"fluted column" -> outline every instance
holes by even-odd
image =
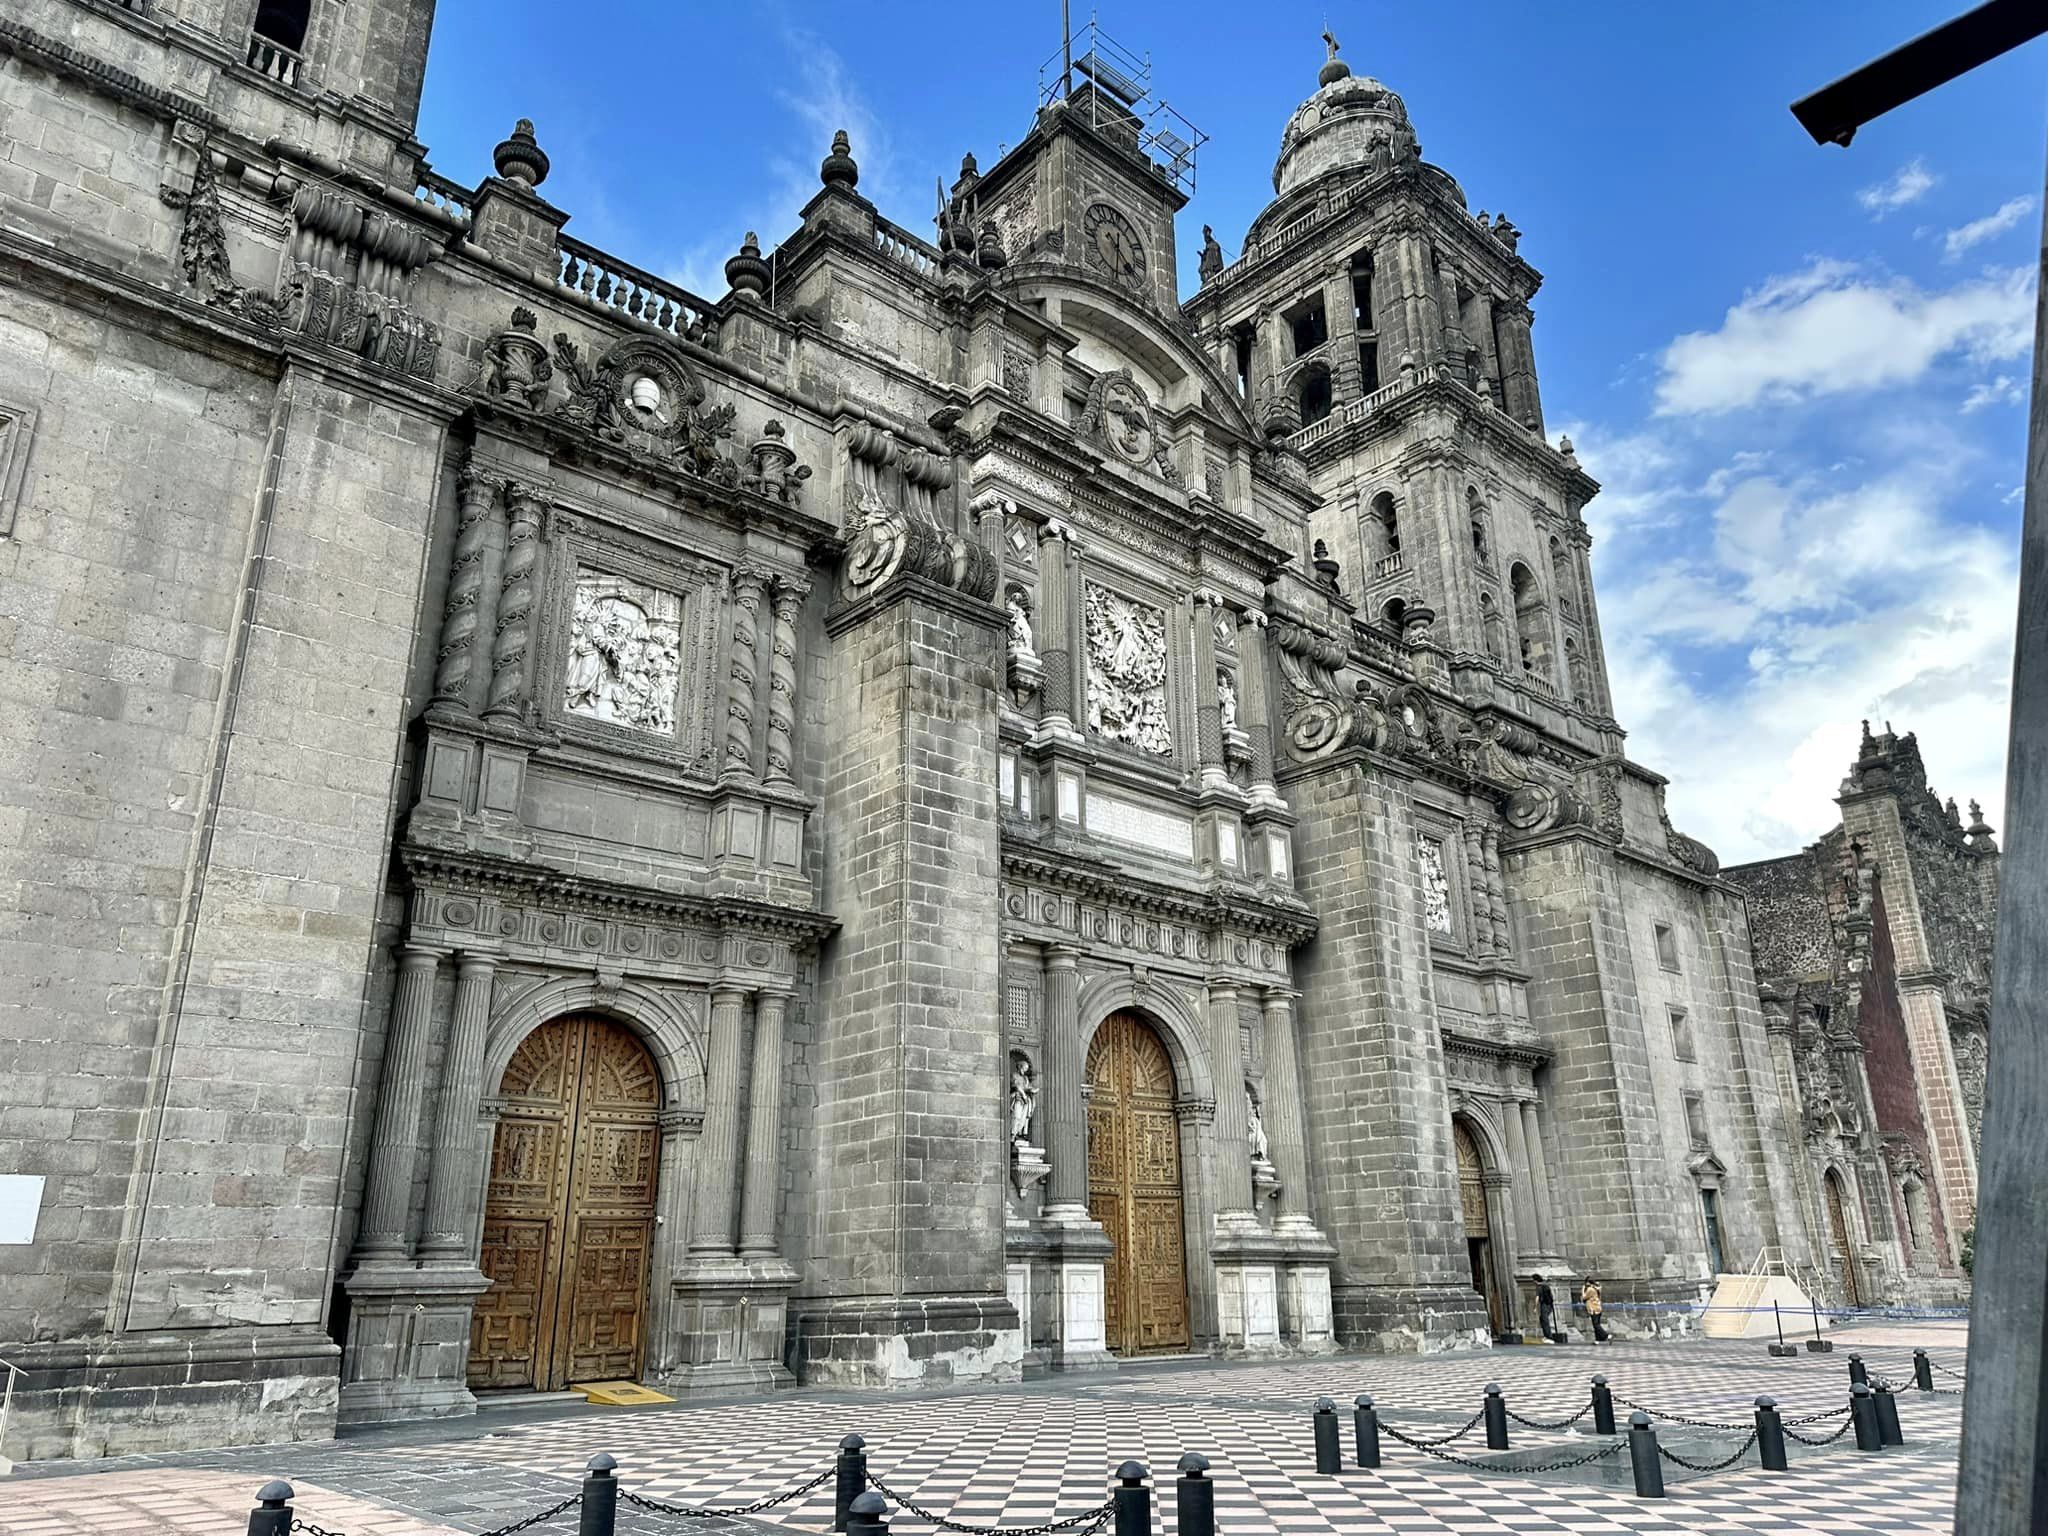
[[[1078,950],[1064,945],[1048,945],[1045,952],[1043,1041],[1045,1070],[1041,1083],[1051,1172],[1049,1176],[1046,1213],[1085,1217],[1087,1204],[1086,1128],[1082,1086],[1084,1068],[1079,1013]]]
[[[403,1259],[409,1251],[407,1236],[435,982],[441,951],[410,943],[400,950],[399,968],[378,1095],[357,1251],[363,1260]]]
[[[491,718],[518,721],[525,717],[528,700],[527,663],[533,630],[532,610],[535,605],[542,497],[537,488],[518,482],[507,482],[506,493],[510,516],[492,658],[492,672],[486,715]]]
[[[738,1095],[742,1027],[747,994],[737,988],[721,987],[712,992],[705,1112],[698,1151],[696,1207],[689,1248],[692,1258],[717,1258],[733,1256],[733,1222],[737,1176]]]
[[[1558,1254],[1559,1249],[1538,1107],[1534,1100],[1522,1102],[1520,1108],[1523,1119],[1530,1166],[1537,1224],[1542,1250],[1546,1254]]]
[[[466,461],[457,479],[459,523],[453,554],[432,702],[467,712],[474,708],[471,687],[477,668],[476,650],[491,539],[491,514],[496,497],[497,482],[478,473],[473,463]]]
[[[759,688],[757,660],[758,633],[756,619],[766,580],[765,572],[743,565],[733,572],[732,636],[729,651],[726,748],[723,775],[729,778],[753,779],[754,730]]]
[[[1266,1051],[1265,1098],[1266,1117],[1271,1127],[1272,1152],[1282,1182],[1275,1226],[1299,1227],[1313,1223],[1308,1201],[1306,1144],[1292,1002],[1295,994],[1282,989],[1268,989],[1263,1000]]]
[[[1238,988],[1233,982],[1214,982],[1209,986],[1208,1017],[1210,1048],[1216,1079],[1216,1154],[1217,1211],[1220,1220],[1251,1216],[1253,1205],[1246,1087],[1238,1007]]]
[[[1503,1103],[1503,1118],[1510,1163],[1510,1182],[1518,1255],[1525,1265],[1530,1256],[1541,1251],[1543,1247],[1533,1196],[1533,1173],[1519,1105],[1512,1101]]]
[[[788,993],[780,991],[762,991],[757,1000],[740,1247],[741,1257],[766,1259],[779,1253],[777,1227],[783,1093],[783,1036]]]
[[[1074,683],[1073,653],[1075,647],[1071,571],[1072,541],[1065,524],[1054,521],[1044,524],[1039,533],[1038,557],[1040,590],[1039,611],[1039,655],[1045,671],[1041,688],[1041,720],[1044,725],[1072,729],[1080,718]]]
[[[1266,614],[1248,611],[1240,615],[1238,636],[1240,660],[1240,721],[1250,741],[1251,758],[1250,775],[1253,790],[1278,795],[1273,783],[1273,725],[1270,709],[1266,657]]]
[[[1192,602],[1195,675],[1193,680],[1197,720],[1197,755],[1205,780],[1224,777],[1222,729],[1215,643],[1215,618],[1223,611],[1220,597],[1213,593],[1196,592]]]
[[[796,647],[798,617],[810,583],[779,577],[772,593],[773,627],[772,632],[766,761],[766,783],[789,784],[794,778],[794,733],[797,699]]]
[[[456,993],[447,1047],[444,1053],[421,1251],[422,1259],[468,1262],[471,1257],[466,1202],[476,1180],[481,1074],[497,958],[493,955],[465,953],[459,957]]]

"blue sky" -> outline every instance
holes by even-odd
[[[1535,304],[1538,363],[1550,431],[1567,430],[1606,491],[1589,507],[1603,625],[1631,755],[1671,777],[1674,820],[1732,861],[1794,850],[1825,830],[1864,715],[1918,731],[1934,784],[2000,819],[2025,412],[2048,110],[2048,43],[2034,43],[1865,129],[1848,151],[1811,145],[1786,103],[1962,8],[1965,0],[1837,0],[1443,5],[1122,0],[1098,12],[1105,30],[1152,59],[1158,92],[1211,136],[1181,231],[1183,291],[1190,291],[1202,222],[1231,250],[1266,200],[1281,125],[1312,88],[1327,23],[1351,64],[1404,95],[1426,157],[1457,175],[1474,207],[1505,211],[1525,233],[1520,252],[1547,275]],[[933,183],[971,149],[985,164],[1029,127],[1041,62],[1059,46],[1057,0],[992,5],[628,2],[587,11],[515,0],[489,6],[442,3],[419,132],[440,172],[473,184],[515,117],[531,116],[555,166],[544,189],[583,238],[715,296],[722,262],[750,227],[770,246],[792,228],[835,127],[851,131],[865,191],[902,224],[928,231]]]

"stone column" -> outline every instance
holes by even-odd
[[[1307,1158],[1292,1004],[1295,993],[1275,988],[1266,990],[1263,1000],[1266,1052],[1266,1116],[1271,1126],[1271,1150],[1282,1182],[1275,1230],[1313,1228],[1307,1189]]]
[[[1500,956],[1511,957],[1514,953],[1507,909],[1504,884],[1499,855],[1499,834],[1497,826],[1488,823],[1483,830],[1483,846],[1488,900],[1494,935],[1494,951]]]
[[[1543,1250],[1539,1226],[1535,1213],[1533,1170],[1519,1105],[1510,1099],[1502,1103],[1502,1113],[1510,1163],[1510,1190],[1517,1241],[1517,1258],[1525,1268],[1530,1258]]]
[[[1240,722],[1251,742],[1251,788],[1257,798],[1279,797],[1273,782],[1273,728],[1269,702],[1265,636],[1267,617],[1263,612],[1246,612],[1239,615],[1240,693]]]
[[[1487,891],[1483,833],[1479,822],[1467,819],[1462,826],[1465,855],[1466,886],[1474,954],[1481,957],[1491,956],[1495,950],[1491,906]]]
[[[1533,1099],[1520,1105],[1532,1176],[1536,1221],[1542,1252],[1548,1255],[1559,1255],[1562,1250],[1558,1242],[1539,1107]]]
[[[484,591],[492,533],[491,515],[498,487],[497,482],[478,474],[473,461],[466,461],[457,479],[459,523],[452,559],[432,703],[467,713],[473,710],[472,682],[477,669],[477,636],[483,620],[479,605]]]
[[[797,623],[810,583],[778,577],[772,594],[773,624],[768,707],[767,765],[766,782],[773,784],[790,784],[794,777],[794,753],[793,736],[797,710],[797,675],[796,671]]]
[[[754,779],[754,723],[759,700],[757,613],[767,578],[762,570],[742,565],[733,572],[732,634],[729,652],[726,743],[723,776],[727,778]]]
[[[1078,951],[1068,945],[1046,945],[1044,957],[1043,1073],[1041,1088],[1046,1141],[1051,1164],[1045,1214],[1069,1220],[1087,1219],[1086,1125],[1082,1091],[1084,1067],[1078,1006],[1079,998]]]
[[[1245,1076],[1238,1009],[1238,987],[1230,981],[1211,982],[1208,1000],[1209,1037],[1217,1091],[1216,1127],[1217,1149],[1215,1172],[1218,1224],[1249,1224],[1254,1221]]]
[[[1192,602],[1194,657],[1194,694],[1197,722],[1197,752],[1204,783],[1225,778],[1215,642],[1214,617],[1221,609],[1221,599],[1214,593],[1196,592]]]
[[[777,1226],[783,1095],[783,1029],[789,994],[782,991],[762,991],[757,1000],[740,1249],[742,1258],[771,1258],[778,1254]]]
[[[442,1072],[420,1258],[426,1261],[472,1263],[467,1201],[476,1180],[483,1058],[497,958],[493,955],[464,952],[459,958],[457,988]]]
[[[732,1258],[738,1124],[738,1088],[743,1019],[747,993],[729,985],[712,991],[706,1102],[696,1174],[697,1198],[689,1249],[693,1259]]]
[[[492,673],[485,716],[519,723],[526,716],[529,699],[527,667],[533,632],[532,611],[537,600],[540,519],[544,499],[536,487],[514,480],[505,486],[510,517],[492,657]]]
[[[365,1261],[403,1260],[409,1252],[408,1228],[434,991],[441,951],[409,943],[400,950],[399,969],[379,1088],[357,1247],[358,1258]]]

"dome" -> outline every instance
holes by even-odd
[[[1364,168],[1373,162],[1377,147],[1384,144],[1386,162],[1413,161],[1418,151],[1403,100],[1377,79],[1353,74],[1333,53],[1319,75],[1319,89],[1295,111],[1286,126],[1274,172],[1275,192],[1282,195],[1328,172],[1348,168]]]

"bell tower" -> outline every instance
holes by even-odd
[[[1397,634],[1427,614],[1429,637],[1456,667],[1490,670],[1504,684],[1604,719],[1611,707],[1587,558],[1590,543],[1580,509],[1597,489],[1568,447],[1546,443],[1530,327],[1541,276],[1519,253],[1521,231],[1502,213],[1472,212],[1456,179],[1424,159],[1403,98],[1378,80],[1353,73],[1330,34],[1316,90],[1287,121],[1273,173],[1275,199],[1253,223],[1234,262],[1212,238],[1202,256],[1203,287],[1183,309],[1268,434],[1300,450],[1323,502],[1313,529],[1341,565],[1344,595]]]

